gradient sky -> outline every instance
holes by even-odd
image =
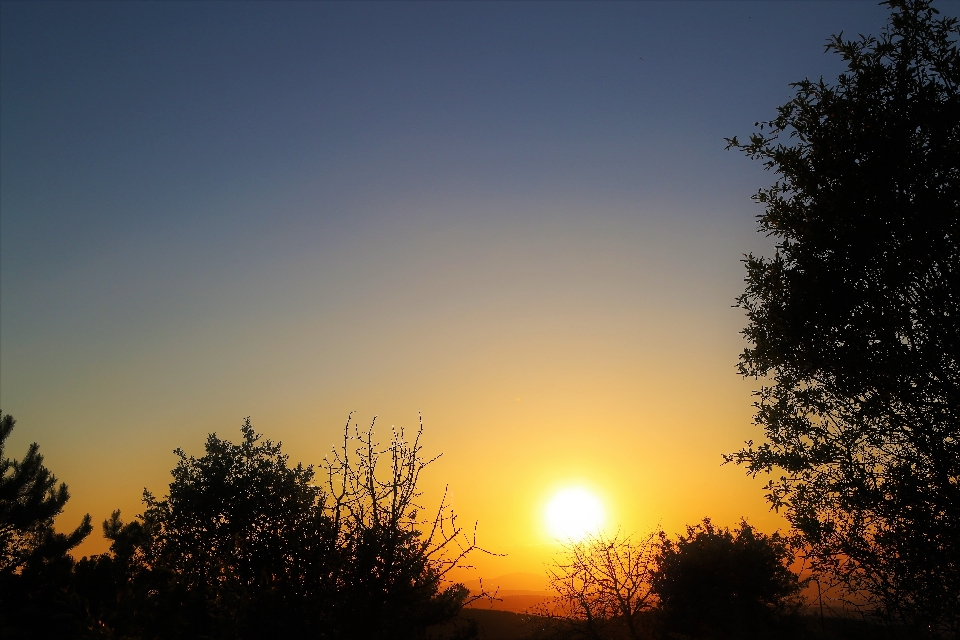
[[[142,487],[164,494],[178,446],[198,455],[208,431],[234,438],[245,415],[298,461],[317,462],[330,450],[350,410],[363,422],[412,427],[423,412],[427,453],[445,453],[425,479],[429,503],[446,482],[463,518],[479,521],[478,541],[506,558],[478,560],[486,574],[539,570],[555,549],[543,530],[542,507],[555,488],[581,484],[600,495],[621,531],[676,530],[705,516],[732,525],[743,515],[767,531],[783,525],[763,501],[762,482],[721,464],[721,455],[760,433],[751,423],[751,388],[735,371],[745,317],[731,306],[743,286],[742,253],[769,250],[770,242],[755,232],[754,192],[774,179],[757,164],[724,149],[724,136],[745,135],[790,97],[789,81],[838,74],[841,60],[822,51],[830,33],[877,33],[887,10],[869,2],[409,3],[1,3],[0,56],[0,404],[19,421],[7,454],[20,457],[33,440],[73,496],[59,525],[65,529],[89,511],[97,523],[119,506],[127,519],[139,512]],[[107,549],[98,529],[80,549],[83,554]],[[956,15],[958,2],[941,2],[940,9]]]

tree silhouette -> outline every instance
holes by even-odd
[[[549,588],[555,595],[552,601],[541,607],[538,613],[549,621],[545,626],[546,636],[551,634],[566,638],[590,638],[594,639],[627,637],[633,640],[649,636],[650,626],[642,617],[657,603],[651,588],[650,578],[654,563],[656,532],[637,540],[619,536],[607,537],[601,535],[566,545],[562,558],[547,569]]]
[[[476,551],[487,552],[476,545],[476,526],[469,536],[447,503],[446,491],[434,515],[424,518],[419,485],[420,475],[436,458],[423,459],[420,440],[423,432],[422,420],[414,436],[409,441],[403,430],[392,429],[390,444],[381,446],[374,439],[375,418],[364,432],[348,418],[342,443],[323,464],[328,499],[326,512],[339,536],[338,540],[346,565],[338,585],[339,602],[344,608],[342,619],[351,621],[351,635],[358,638],[396,638],[419,637],[427,626],[453,619],[467,602],[485,595],[470,596],[463,584],[447,582],[446,576],[453,569],[462,567],[467,556]],[[382,457],[387,459],[387,473],[377,472]]]
[[[69,599],[73,559],[67,554],[91,532],[90,516],[86,515],[79,526],[69,534],[57,533],[52,525],[70,497],[65,483],[57,484],[57,478],[45,467],[37,444],[33,442],[22,460],[5,458],[5,444],[16,423],[11,415],[0,415],[0,635],[27,638],[70,634],[78,631],[77,617],[71,614]]]
[[[156,556],[154,540],[156,524],[139,518],[126,524],[120,519],[120,511],[114,511],[109,519],[103,522],[104,537],[111,541],[110,553],[80,559],[74,568],[73,585],[74,596],[84,604],[84,615],[89,632],[83,637],[160,639],[182,637],[198,627],[197,621],[203,617],[203,603],[188,591],[188,583]]]
[[[743,520],[735,530],[715,527],[707,517],[701,524],[687,527],[686,533],[673,540],[661,532],[660,543],[650,581],[653,593],[658,598],[666,627],[702,638],[768,638],[776,626],[778,615],[790,612],[798,603],[797,596],[803,585],[789,567],[794,557],[785,538],[776,533],[768,536],[757,531]]]
[[[181,449],[168,494],[160,499],[145,491],[146,510],[135,521],[125,524],[117,511],[104,524],[104,533],[112,542],[111,553],[79,562],[75,572],[76,590],[86,603],[95,628],[109,629],[115,637],[170,638],[174,637],[253,638],[288,636],[346,639],[421,638],[428,626],[454,618],[469,596],[465,587],[445,581],[446,574],[477,548],[443,501],[435,517],[422,521],[418,504],[420,474],[431,461],[422,459],[421,428],[410,443],[402,431],[393,430],[390,444],[380,447],[373,438],[373,422],[364,433],[348,419],[342,447],[323,463],[320,483],[313,466],[291,465],[280,444],[260,438],[247,418],[241,428],[241,441],[235,444],[210,434],[202,457],[187,456]],[[389,462],[387,473],[377,467],[384,455]]]
[[[767,485],[768,499],[804,537],[814,570],[836,582],[857,601],[884,617],[957,630],[960,625],[960,335],[957,319],[960,315],[960,75],[957,19],[939,17],[928,0],[890,0],[891,19],[879,37],[832,38],[826,48],[841,55],[848,67],[835,84],[808,80],[793,84],[797,94],[745,142],[727,141],[778,174],[776,183],[754,196],[764,207],[759,230],[778,239],[776,254],[770,259],[746,256],[747,288],[738,301],[750,319],[744,334],[752,344],[740,357],[740,373],[770,381],[758,391],[756,422],[763,427],[766,441],[756,447],[752,442],[725,460],[745,465],[749,474],[778,473]]]
[[[142,557],[147,566],[171,572],[187,597],[182,605],[196,613],[192,623],[198,631],[222,637],[261,637],[265,634],[301,632],[323,622],[309,606],[314,599],[322,600],[334,587],[329,581],[336,562],[329,519],[323,514],[322,491],[313,485],[314,469],[300,465],[291,468],[278,443],[261,440],[248,419],[241,427],[241,441],[237,445],[211,434],[205,444],[205,455],[197,459],[177,449],[178,460],[168,494],[160,500],[145,492],[146,509],[139,526],[152,534]],[[117,521],[117,541],[124,527]]]

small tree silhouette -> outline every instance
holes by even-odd
[[[800,603],[798,596],[803,584],[790,567],[794,557],[787,540],[776,533],[769,536],[759,532],[743,520],[734,531],[714,526],[708,517],[700,523],[687,528],[686,534],[672,540],[662,531],[654,568],[650,578],[653,592],[659,599],[664,622],[667,627],[700,638],[754,638],[769,637],[778,616],[793,611]]]
[[[0,574],[19,573],[31,562],[40,562],[62,556],[81,542],[92,529],[89,515],[85,516],[80,526],[69,535],[56,534],[53,529],[53,521],[62,511],[70,496],[65,482],[57,485],[57,479],[44,465],[37,443],[32,443],[22,461],[4,458],[5,444],[16,423],[11,415],[0,415]]]
[[[555,594],[553,600],[540,608],[537,613],[547,619],[544,634],[573,638],[581,637],[594,639],[628,637],[634,640],[649,636],[650,628],[640,616],[652,608],[656,601],[650,580],[653,569],[657,532],[641,538],[595,536],[565,546],[563,557],[548,568],[549,587]]]
[[[464,529],[447,500],[447,489],[433,515],[424,517],[425,510],[421,504],[420,475],[437,457],[426,459],[422,456],[422,416],[416,433],[408,440],[403,429],[392,428],[390,443],[381,446],[374,438],[375,417],[365,431],[352,421],[352,413],[344,429],[343,443],[322,464],[327,477],[324,510],[338,536],[337,544],[346,563],[343,580],[338,584],[339,600],[349,612],[346,617],[353,621],[356,638],[402,638],[428,626],[453,619],[465,604],[488,594],[471,595],[462,584],[449,582],[445,577],[455,568],[469,568],[464,563],[467,556],[476,551],[491,553],[476,545],[476,523],[471,533]],[[385,457],[386,473],[377,472]]]
[[[57,484],[57,479],[43,464],[43,458],[36,443],[31,444],[24,458],[20,461],[4,457],[6,441],[17,422],[9,415],[0,415],[0,637],[50,637],[73,632],[75,619],[63,613],[66,608],[73,561],[68,552],[82,542],[91,531],[90,516],[86,515],[79,526],[69,534],[57,533],[52,525],[70,497],[65,483]]]

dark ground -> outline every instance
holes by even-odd
[[[909,631],[899,628],[878,626],[853,618],[827,618],[822,621],[815,615],[804,615],[798,617],[792,632],[785,635],[779,634],[770,640],[913,640],[918,637]],[[443,640],[451,637],[456,628],[461,628],[474,621],[478,626],[479,640],[526,640],[532,636],[536,625],[536,617],[525,614],[507,611],[469,608],[461,611],[461,620],[457,626],[449,624],[431,629],[428,637],[432,640]],[[688,636],[668,635],[664,637],[679,640],[697,640]]]

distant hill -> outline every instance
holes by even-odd
[[[529,636],[531,631],[529,623],[533,618],[523,615],[506,611],[483,610],[477,609],[465,609],[461,613],[458,621],[429,628],[426,637],[431,640],[440,640],[451,636],[457,626],[477,622],[480,640],[521,640]]]
[[[482,589],[490,594],[496,594],[496,599],[492,600],[482,599],[471,604],[468,608],[483,610],[494,610],[519,613],[527,612],[550,599],[553,595],[547,589],[547,581],[546,576],[532,573],[518,572],[482,580]],[[477,579],[463,583],[474,594],[481,593],[481,581]]]
[[[489,592],[498,589],[502,591],[509,591],[537,593],[547,593],[547,579],[545,575],[526,572],[516,572],[488,579],[483,579],[483,588]],[[471,592],[479,592],[481,580],[477,579],[465,582],[464,584]]]
[[[493,610],[507,612],[522,613],[526,613],[534,611],[536,607],[550,601],[551,597],[548,595],[531,595],[527,594],[511,595],[502,592],[493,600],[482,599],[475,601],[466,607],[470,609],[485,610]]]

